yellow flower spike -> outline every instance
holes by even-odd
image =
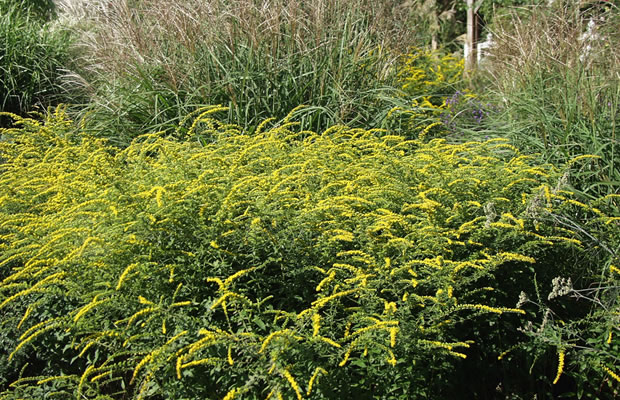
[[[146,391],[149,386],[149,384],[152,380],[154,376],[155,375],[151,373],[147,373],[140,386],[140,388],[137,398],[136,396],[136,400],[141,400],[145,397]]]
[[[315,337],[318,335],[320,328],[321,325],[320,324],[321,318],[319,314],[317,313],[316,313],[312,315],[313,337]]]
[[[603,365],[602,364],[602,369],[614,379],[618,382],[620,382],[620,376],[613,371],[609,368]]]
[[[338,343],[329,338],[322,336],[317,336],[319,340],[320,340],[334,347],[339,348],[342,346]]]
[[[255,130],[254,135],[258,136],[259,135],[261,134],[266,125],[275,120],[276,119],[272,117],[264,120],[259,124]]]
[[[164,188],[161,186],[154,186],[148,193],[149,196],[155,193],[157,206],[161,208],[163,206],[162,197],[165,192],[166,192]]]
[[[388,351],[390,355],[390,356],[387,360],[387,361],[391,366],[395,367],[397,363],[397,361],[394,354],[393,353],[389,348]]]
[[[503,252],[498,254],[498,258],[499,257],[504,261],[517,261],[531,263],[533,264],[537,262],[534,258],[514,253],[508,252]]]
[[[25,338],[24,337],[25,334],[20,337],[21,342],[19,344],[8,357],[8,361],[11,361],[14,356],[26,345],[32,341],[37,337],[55,328],[62,326],[64,322],[55,322],[57,323],[52,323],[45,327],[33,333],[29,336]],[[44,322],[47,323],[53,320],[49,320]],[[26,332],[30,332],[32,328],[31,328]]]
[[[107,371],[102,373],[95,376],[90,379],[90,382],[95,382],[105,377],[110,377],[111,375],[111,370],[110,372],[111,367],[106,367]]]
[[[233,388],[235,389],[230,390],[222,400],[232,400],[236,398],[242,391],[242,390],[238,388]]]
[[[335,279],[335,274],[336,274],[335,270],[332,270],[326,278],[325,278],[317,285],[316,290],[318,292],[320,292],[323,288],[324,286],[328,284]]]
[[[93,365],[89,365],[85,370],[82,375],[78,384],[77,393],[79,397],[81,395],[83,386],[86,380],[91,373],[94,372],[95,368]]]
[[[396,342],[396,338],[398,331],[399,333],[399,328],[397,327],[394,327],[390,328],[390,347],[395,347]]]
[[[387,302],[386,300],[382,300],[384,301],[384,313],[387,314],[391,314],[396,313],[397,309],[396,303],[394,302]]]
[[[61,262],[64,261],[69,261],[73,259],[74,258],[80,258],[87,247],[90,243],[103,242],[103,240],[99,238],[95,237],[88,237],[83,243],[80,247],[75,249],[64,258]]]
[[[28,318],[31,314],[35,307],[41,303],[39,302],[38,302],[28,306],[16,329],[19,330],[22,325]]]
[[[350,330],[352,326],[352,322],[348,322],[345,327],[345,330],[343,335],[346,339],[350,334]]]
[[[210,308],[211,310],[215,310],[217,307],[221,306],[225,313],[227,312],[226,306],[226,302],[227,298],[232,297],[236,297],[240,296],[235,293],[231,292],[227,292],[222,296],[215,302],[213,304]]]
[[[362,334],[371,330],[380,329],[390,330],[390,327],[394,327],[399,325],[399,321],[395,320],[396,321],[381,321],[377,322],[373,325],[367,326],[356,331],[351,334],[351,336],[357,336]]]
[[[345,354],[345,355],[343,359],[338,365],[339,367],[343,367],[347,362],[350,356],[353,346],[350,346]]]
[[[448,352],[448,353],[454,356],[465,359],[467,358],[467,355],[462,353],[451,351]]]
[[[292,388],[296,394],[298,400],[302,400],[302,395],[299,386],[292,375],[289,371],[288,369],[283,369],[282,373],[285,378],[289,383]]]
[[[476,304],[462,304],[457,306],[457,309],[464,309],[479,310],[499,314],[501,314],[505,312],[509,312],[522,314],[526,314],[524,310],[515,308],[491,307],[486,305]]]
[[[302,105],[304,104],[297,106],[290,111],[287,115],[282,121],[284,123],[289,123],[290,121],[293,117],[296,112],[300,110],[309,107],[306,105]]]
[[[568,166],[569,166],[576,162],[581,160],[584,159],[601,159],[601,157],[597,155],[585,154],[586,155],[581,155],[573,158],[565,165]]]
[[[132,377],[130,381],[130,384],[132,384],[137,376],[140,370],[148,363],[154,358],[154,356],[158,354],[161,350],[157,349],[156,349],[144,357],[136,366],[133,372]]]
[[[182,379],[181,371],[182,369],[182,365],[184,361],[184,356],[179,356],[181,357],[177,357],[176,362],[176,371],[177,379],[180,380]]]
[[[230,285],[234,280],[248,273],[252,272],[258,268],[256,267],[253,267],[249,268],[238,271],[224,280],[223,284],[225,288],[226,287]]]
[[[51,381],[58,380],[63,380],[67,379],[70,380],[74,380],[78,378],[74,375],[57,375],[59,376],[54,376],[50,377],[37,381],[37,385],[40,385]]]
[[[444,348],[448,350],[452,350],[453,349],[453,345],[450,344],[437,341],[422,340],[418,340],[419,343],[424,344],[431,345],[429,346]]]
[[[289,337],[292,333],[292,331],[288,329],[284,329],[284,330],[275,331],[271,333],[264,339],[260,349],[259,354],[263,352],[271,341],[278,336],[288,335]]]
[[[309,381],[308,385],[307,396],[310,396],[311,394],[314,383],[320,374],[322,374],[327,375],[327,371],[320,367],[316,367],[314,372]]]
[[[136,263],[135,263],[128,265],[120,276],[115,289],[117,291],[119,291],[122,285],[122,284],[132,270],[136,268],[140,264]]]
[[[30,288],[23,290],[8,298],[3,301],[0,305],[0,309],[1,309],[8,304],[18,298],[32,293],[39,292],[44,292],[46,289],[43,287],[47,284],[52,284],[59,281],[67,274],[63,272],[59,272],[49,276],[38,282]]]
[[[231,366],[235,363],[234,362],[232,358],[232,345],[229,345],[228,348],[227,360],[229,365]]]
[[[274,362],[268,371],[268,375],[271,375],[274,371],[276,367],[276,363]]]
[[[97,306],[110,300],[110,298],[109,298],[102,300],[97,300],[97,296],[95,296],[91,302],[85,306],[81,308],[79,312],[75,315],[74,320],[73,318],[74,323],[77,323],[81,318],[83,316],[89,311]]]
[[[558,382],[562,374],[564,367],[565,352],[562,348],[558,353],[558,364],[557,373],[555,378],[553,382],[554,385]]]
[[[218,290],[223,290],[225,286],[221,279],[217,278],[209,277],[211,278],[207,278],[206,282],[214,282],[218,284]],[[213,241],[212,243],[214,243]]]
[[[215,365],[219,364],[222,360],[221,358],[215,357],[210,357],[206,358],[192,361],[184,364],[182,364],[180,368],[183,369],[200,365]]]
[[[525,229],[524,228],[524,220],[516,218],[510,213],[504,213],[503,212],[502,217],[510,220],[518,225],[521,230]]]
[[[138,318],[143,315],[154,311],[158,308],[154,307],[147,307],[143,309],[142,309],[135,313],[128,319],[127,326],[128,327]]]
[[[361,289],[359,288],[353,288],[355,289],[351,289],[340,292],[335,293],[327,297],[323,298],[317,300],[312,303],[313,307],[311,308],[315,309],[318,309],[322,307],[329,302],[334,299],[354,293],[359,291]]]

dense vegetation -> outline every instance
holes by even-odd
[[[486,28],[497,40],[478,72],[463,79],[463,59],[450,52],[461,29],[461,4],[439,1],[345,1],[176,0],[92,1],[0,1],[2,34],[0,66],[5,89],[0,136],[0,395],[1,399],[424,399],[467,398],[484,399],[617,398],[620,387],[620,173],[616,131],[620,93],[619,10],[615,2],[544,2],[506,1],[481,8]],[[429,50],[431,35],[445,45],[438,51]]]

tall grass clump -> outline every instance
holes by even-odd
[[[320,133],[303,130],[290,119],[263,122],[251,133],[213,118],[222,108],[205,108],[184,119],[176,134],[182,141],[158,132],[137,137],[124,150],[85,132],[58,107],[42,122],[15,116],[16,127],[2,132],[0,181],[0,307],[3,317],[0,333],[3,399],[42,398],[52,393],[65,398],[118,399],[231,399],[456,398],[467,389],[481,398],[515,375],[499,358],[516,343],[514,327],[529,314],[514,305],[518,289],[526,288],[531,272],[547,283],[563,266],[549,261],[549,255],[580,250],[580,232],[552,226],[544,217],[574,206],[571,196],[556,185],[559,173],[501,140],[452,145],[438,139],[426,142],[336,125]],[[617,374],[617,359],[603,359],[597,370]],[[491,372],[473,385],[462,377],[475,370]],[[600,206],[595,224],[615,223]],[[545,370],[548,390],[557,372]]]
[[[498,114],[499,130],[529,151],[540,153],[544,159],[557,165],[565,163],[573,157],[585,154],[598,156],[583,170],[573,169],[571,182],[589,199],[617,192],[620,185],[620,169],[618,159],[618,122],[620,118],[620,51],[617,44],[620,40],[620,9],[612,2],[582,2],[583,8],[571,1],[557,1],[550,5],[537,6],[525,11],[517,11],[498,17],[493,27],[495,44],[484,67],[494,99],[505,111]]]
[[[395,1],[377,3],[372,1],[269,1],[257,0],[213,1],[181,0],[170,2],[151,0],[138,2],[118,1],[96,7],[86,2],[87,11],[80,11],[78,1],[59,2],[60,11],[76,15],[75,28],[82,33],[81,49],[84,67],[78,73],[92,95],[92,103],[88,108],[92,128],[127,144],[133,136],[148,128],[172,130],[181,118],[200,104],[221,104],[229,107],[229,119],[252,129],[262,120],[269,117],[282,118],[298,104],[312,105],[300,119],[308,128],[322,129],[335,122],[361,126],[373,126],[381,106],[381,96],[390,96],[395,73],[390,49],[404,48],[410,41],[404,13],[399,13]]]
[[[37,105],[43,108],[67,99],[64,95],[63,85],[61,80],[62,70],[67,67],[69,59],[69,45],[72,37],[68,31],[54,28],[48,21],[53,16],[53,3],[45,1],[21,1],[1,0],[0,5],[0,110],[23,115],[35,109]],[[0,125],[9,123],[8,119],[1,119]]]

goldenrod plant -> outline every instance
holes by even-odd
[[[407,54],[402,56],[398,74],[398,81],[400,92],[400,97],[391,100],[396,104],[387,114],[383,126],[420,139],[447,136],[451,130],[452,119],[449,114],[451,105],[450,100],[462,89],[463,81],[464,59],[445,54],[441,51],[435,51],[419,48],[411,48]]]
[[[579,231],[547,223],[546,215],[581,206],[558,184],[559,174],[551,165],[540,165],[504,140],[450,144],[441,139],[422,141],[381,132],[335,125],[320,133],[300,129],[294,119],[264,120],[250,135],[238,126],[220,122],[214,115],[227,112],[223,107],[202,107],[182,120],[173,137],[157,132],[138,136],[124,150],[90,135],[59,106],[42,122],[13,115],[14,127],[3,130],[0,145],[0,295],[3,399],[58,397],[88,399],[245,399],[442,398],[453,394],[460,367],[485,348],[499,357],[499,345],[487,341],[489,323],[501,329],[527,317],[525,310],[503,295],[520,272],[532,269],[548,275],[556,267],[545,258],[549,252],[579,251],[582,241]],[[601,207],[594,209],[597,224],[608,227],[618,222]],[[601,374],[618,374],[618,361],[610,358],[600,365]],[[560,362],[570,360],[571,352],[560,342]]]

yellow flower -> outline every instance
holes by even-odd
[[[391,328],[390,329],[390,347],[395,347],[396,341],[396,336],[399,330],[399,328],[397,327],[393,327]]]
[[[564,365],[565,352],[564,350],[560,350],[558,354],[558,364],[557,373],[555,378],[553,382],[554,385],[558,382],[563,371]]]
[[[299,386],[292,375],[291,376],[290,372],[286,369],[282,372],[285,378],[289,383],[292,388],[295,392],[297,396],[298,400],[302,400],[302,397],[301,392]]]
[[[228,351],[227,358],[229,365],[233,366],[234,362],[232,358],[232,354],[231,353],[232,349],[231,345],[228,346]]]
[[[223,399],[224,400],[233,400],[237,395],[241,393],[241,389],[235,388],[231,390],[230,390]]]
[[[313,337],[315,337],[318,335],[320,328],[320,324],[321,318],[319,314],[318,313],[314,313],[312,317],[313,327]]]
[[[327,370],[326,372],[323,368],[317,367],[314,372],[312,376],[309,381],[308,386],[307,395],[310,396],[312,389],[313,386],[315,381],[318,377],[319,373],[323,374],[327,374]]]
[[[619,375],[615,373],[610,369],[605,366],[602,366],[603,370],[609,374],[612,378],[619,382],[620,382],[620,377]]]

